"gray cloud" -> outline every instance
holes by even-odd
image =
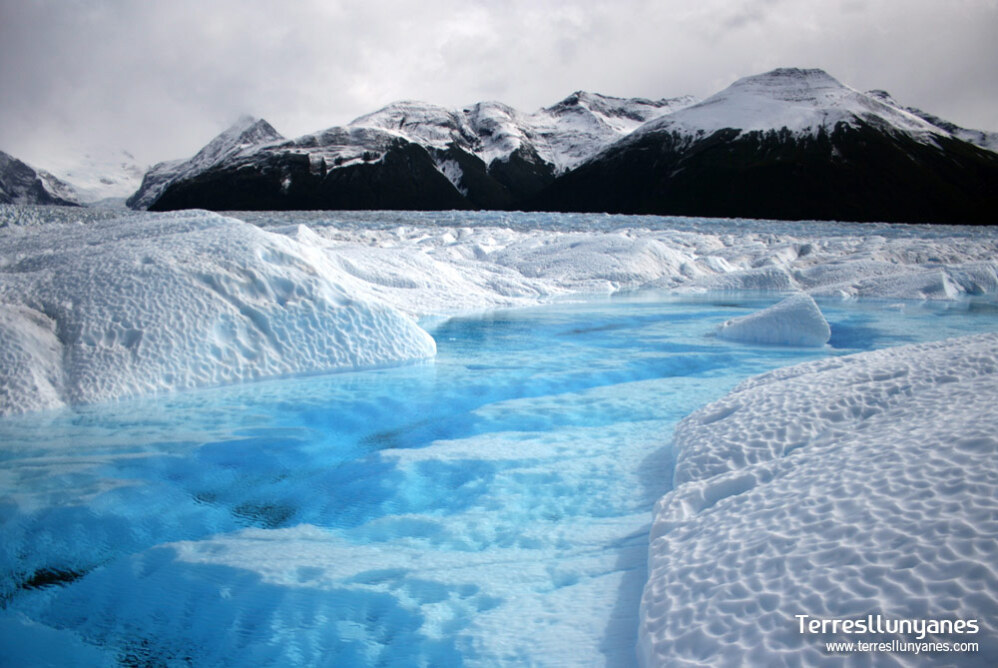
[[[127,148],[145,162],[188,156],[243,112],[265,117],[287,136],[346,122],[396,99],[420,99],[453,107],[484,99],[498,99],[528,111],[545,106],[578,89],[628,96],[710,95],[739,77],[781,66],[823,67],[846,84],[861,89],[886,88],[898,99],[967,126],[998,130],[998,46],[998,4],[993,0],[908,0],[848,0],[820,2],[704,0],[700,2],[641,0],[558,2],[437,0],[415,3],[392,0],[365,2],[238,0],[147,2],[125,0],[0,0],[0,148],[43,166],[58,153],[98,144]]]

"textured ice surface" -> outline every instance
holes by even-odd
[[[3,413],[145,393],[295,373],[395,362],[430,355],[432,342],[398,314],[419,318],[535,304],[576,295],[653,288],[692,292],[723,291],[805,292],[814,296],[949,300],[998,293],[998,236],[988,228],[788,223],[626,216],[443,212],[372,212],[238,213],[268,231],[207,213],[139,214],[123,217],[0,206],[0,299],[7,336]],[[49,327],[61,346],[42,345]]]
[[[806,294],[795,294],[774,305],[759,312],[727,321],[717,328],[717,336],[728,340],[752,343],[798,346],[823,346],[830,340],[831,331],[827,322],[813,298]]]
[[[651,535],[649,575],[642,602],[640,653],[644,665],[857,665],[889,660],[892,665],[923,665],[926,656],[825,654],[823,641],[848,640],[890,641],[893,637],[801,636],[794,614],[826,618],[861,618],[873,613],[892,618],[977,619],[982,631],[974,636],[929,639],[980,641],[980,652],[936,657],[963,665],[994,665],[998,658],[996,638],[998,611],[998,458],[998,425],[992,405],[998,392],[998,334],[875,351],[788,367],[745,381],[726,397],[693,413],[676,428],[675,488],[657,503]]]
[[[325,252],[358,280],[349,288],[361,296],[386,303],[419,317],[508,306],[520,306],[581,293],[607,293],[644,288],[661,288],[692,292],[721,291],[803,291],[815,296],[950,300],[969,295],[994,294],[998,289],[998,235],[990,228],[869,224],[864,225],[575,214],[516,214],[501,212],[443,212],[421,213],[365,212],[319,212],[295,213],[239,212],[237,216],[290,235]]]
[[[3,237],[0,264],[0,360],[0,414],[265,377],[381,365],[433,356],[435,346],[430,336],[408,318],[391,309],[366,303],[345,292],[338,281],[344,273],[328,264],[325,257],[285,236],[266,232],[243,222],[202,211],[165,215],[142,215],[81,225],[50,225],[9,229]]]

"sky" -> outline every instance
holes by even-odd
[[[86,152],[129,150],[141,165],[190,156],[244,113],[267,119],[283,135],[291,137],[345,123],[398,99],[422,100],[453,108],[484,100],[499,100],[526,112],[550,105],[579,89],[624,97],[710,96],[739,78],[779,67],[820,67],[853,89],[887,89],[899,102],[921,108],[966,127],[998,131],[998,0],[584,0],[570,3],[557,0],[280,0],[0,0],[0,149],[39,167],[52,169]]]

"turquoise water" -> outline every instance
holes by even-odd
[[[435,361],[406,367],[277,380],[0,420],[0,647],[0,663],[48,657],[57,665],[318,665],[341,666],[488,665],[632,665],[652,504],[671,487],[671,431],[678,420],[755,373],[814,358],[998,329],[998,308],[984,300],[941,305],[895,302],[820,302],[834,332],[830,346],[819,350],[741,345],[716,339],[711,333],[718,323],[778,301],[779,295],[709,295],[691,298],[636,294],[426,323],[440,349]]]

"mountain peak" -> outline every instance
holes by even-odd
[[[423,143],[438,148],[444,148],[452,142],[463,144],[474,143],[477,139],[469,127],[463,115],[439,105],[415,100],[400,100],[392,103],[378,110],[351,121],[348,127],[378,128],[397,134],[412,142]]]
[[[748,76],[738,80],[719,95],[732,91],[764,96],[768,98],[785,102],[820,102],[829,95],[851,90],[821,69],[779,68],[762,74]]]
[[[647,102],[647,100],[627,100],[623,98],[608,96],[581,90],[577,90],[571,94],[545,110],[554,113],[575,108],[582,108],[592,110],[597,110],[615,104],[618,106],[624,103],[631,102]]]
[[[243,115],[232,125],[215,137],[189,160],[177,160],[158,163],[147,172],[139,188],[126,202],[128,206],[135,208],[145,208],[155,201],[168,185],[174,181],[183,179],[211,167],[225,159],[233,157],[243,152],[251,152],[265,145],[280,141],[284,139],[266,120],[247,115]]]
[[[382,107],[373,112],[360,116],[349,123],[350,126],[379,127],[385,129],[394,129],[402,122],[412,116],[414,120],[431,118],[435,117],[442,118],[451,115],[451,111],[439,105],[417,100],[397,100]]]
[[[781,67],[759,74],[745,77],[742,79],[769,79],[782,82],[797,81],[804,81],[829,83],[839,86],[843,85],[821,68],[809,68]]]
[[[284,139],[266,120],[247,115],[243,115],[232,125],[214,138],[195,155],[191,160],[199,165],[207,166],[230,154],[245,148]]]
[[[284,138],[264,119],[243,114],[234,124],[218,135],[215,139],[228,138],[234,138],[237,144],[251,143],[255,144],[268,141],[280,140]]]
[[[820,129],[831,130],[839,123],[870,123],[921,136],[939,132],[937,128],[907,111],[892,104],[881,96],[865,94],[848,87],[821,69],[779,68],[768,72],[744,77],[702,102],[680,110],[642,128],[640,132],[674,129],[682,132],[711,133],[726,128],[748,132],[786,129],[796,133],[813,134]]]

